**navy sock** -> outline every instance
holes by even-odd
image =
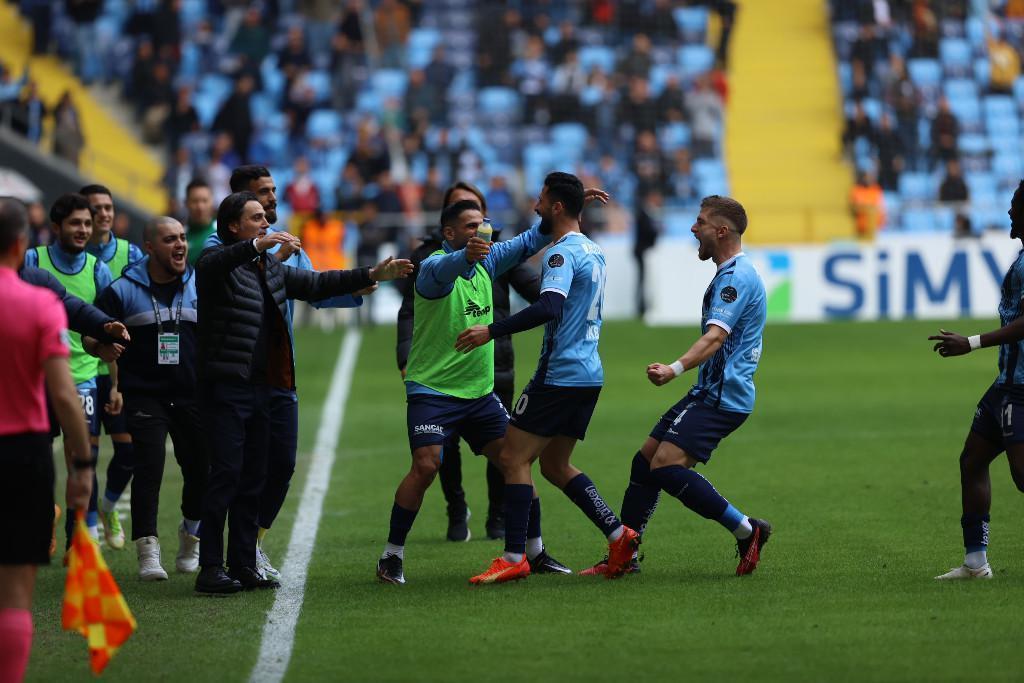
[[[530,514],[533,498],[533,486],[529,484],[506,484],[504,488],[504,505],[506,530],[505,537],[505,553],[525,554],[528,530],[530,523]],[[539,526],[539,514],[537,525]]]
[[[568,497],[579,507],[606,537],[620,527],[621,523],[612,510],[602,498],[591,480],[584,473],[580,473],[569,482],[563,490]]]
[[[125,490],[130,482],[134,465],[134,448],[132,442],[113,442],[113,456],[108,466],[105,493],[105,497],[111,500],[116,500]]]
[[[529,515],[526,538],[529,539],[542,537],[541,528],[541,510],[539,498],[534,497],[531,501]]]
[[[988,545],[990,516],[987,514],[965,513],[961,518],[961,522],[965,549],[967,553],[981,551],[985,551]]]
[[[644,533],[647,524],[657,508],[661,490],[656,479],[651,475],[650,464],[638,451],[633,458],[629,483],[625,492],[621,509],[621,522],[640,534]]]
[[[728,501],[718,493],[710,482],[697,472],[679,465],[671,465],[651,470],[651,474],[663,490],[677,498],[687,507],[704,517],[716,521],[721,521],[729,505]]]
[[[412,527],[418,511],[406,509],[394,502],[391,514],[390,526],[390,530],[387,542],[397,546],[404,546],[406,541],[407,536]]]

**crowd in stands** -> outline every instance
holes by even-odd
[[[533,219],[531,200],[545,172],[555,167],[578,173],[589,185],[613,188],[617,204],[590,217],[593,228],[624,231],[645,202],[688,211],[666,228],[686,230],[695,202],[705,194],[729,191],[720,147],[728,85],[725,69],[735,5],[730,0],[622,2],[583,0],[564,2],[349,0],[340,3],[303,0],[256,3],[209,0],[96,0],[94,16],[72,15],[65,6],[22,0],[22,11],[45,29],[54,39],[38,39],[63,51],[84,80],[119,81],[147,141],[166,145],[169,161],[166,184],[180,216],[184,185],[196,174],[208,179],[216,201],[227,194],[227,169],[246,162],[265,163],[285,188],[282,215],[308,209],[350,212],[361,236],[422,231],[422,212],[436,213],[439,189],[458,179],[479,184],[488,194],[495,220],[521,228]],[[707,46],[711,14],[719,18],[718,44]]]
[[[48,125],[52,128],[52,152],[58,157],[66,160],[77,166],[85,141],[80,115],[69,92],[64,92],[51,111],[39,96],[38,84],[29,77],[27,72],[18,77],[14,76],[6,65],[0,62],[0,125],[26,138],[34,144],[41,144]]]
[[[832,0],[832,24],[846,115],[842,139],[844,151],[857,170],[857,182],[850,195],[859,235],[870,239],[878,229],[912,232],[951,232],[965,237],[989,228],[1004,229],[1008,224],[1001,198],[1013,191],[1022,175],[1021,108],[1024,103],[1024,83],[1020,71],[1020,51],[1024,44],[1024,5],[1018,2],[974,3],[963,0],[916,0],[908,2]]]

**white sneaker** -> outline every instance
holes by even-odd
[[[161,565],[160,558],[160,546],[159,539],[155,536],[148,536],[135,540],[139,565],[139,578],[144,581],[168,580],[168,575]]]
[[[258,572],[262,572],[266,577],[277,581],[281,581],[281,573],[271,565],[269,558],[260,546],[257,544],[256,567]]]
[[[987,563],[981,567],[974,569],[969,567],[965,564],[952,569],[946,573],[939,576],[933,577],[937,580],[983,579],[993,579],[993,574],[990,565]]]
[[[179,547],[175,561],[176,571],[183,573],[193,573],[197,571],[199,567],[199,550],[200,538],[189,533],[182,523],[178,530]]]

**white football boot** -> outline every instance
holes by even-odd
[[[190,534],[182,523],[179,527],[178,531],[179,547],[175,561],[176,570],[181,573],[195,573],[199,568],[199,550],[200,538]]]
[[[941,575],[934,577],[937,580],[987,579],[993,579],[993,573],[990,565],[987,563],[976,569],[972,569],[965,564],[952,569]]]

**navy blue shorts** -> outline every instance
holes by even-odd
[[[96,377],[97,395],[100,404],[97,414],[103,430],[107,435],[122,434],[128,433],[126,415],[124,409],[117,415],[110,415],[104,408],[110,397],[111,381],[109,375],[100,375]]]
[[[545,437],[563,436],[583,440],[597,403],[601,387],[571,387],[547,385],[531,381],[526,387],[512,409],[511,424],[528,433]]]
[[[971,430],[992,444],[1005,446],[1009,444],[1024,442],[1024,397],[1008,392],[1006,388],[993,384],[986,392],[978,403]]]
[[[88,381],[75,386],[76,388],[87,424],[88,430],[90,436],[99,436],[99,418],[98,414],[103,408],[99,405],[97,389],[94,381]]]
[[[706,404],[701,396],[687,395],[664,414],[649,435],[659,442],[665,441],[677,446],[690,456],[703,463],[708,463],[712,453],[722,439],[739,427],[747,418],[749,414],[722,410]]]
[[[474,453],[481,455],[486,444],[505,436],[509,418],[508,414],[496,395],[492,393],[477,399],[463,399],[454,397],[416,394],[407,396],[407,417],[409,442],[412,450],[426,446],[441,445],[455,432],[466,441]]]

